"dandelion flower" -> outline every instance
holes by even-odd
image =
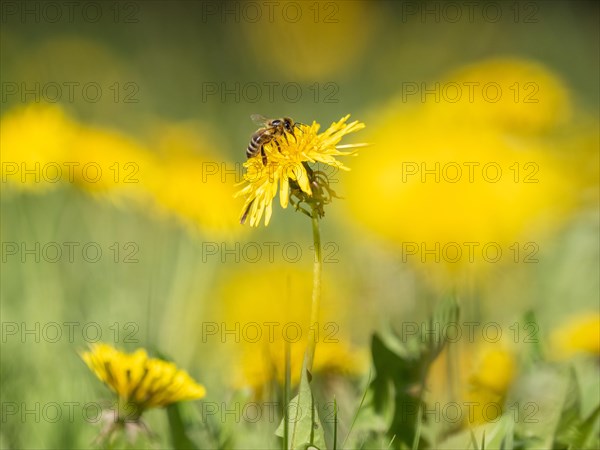
[[[518,370],[515,350],[508,344],[504,342],[493,343],[477,342],[462,345],[456,348],[455,353],[450,354],[447,348],[434,363],[428,375],[427,388],[428,396],[427,403],[432,404],[441,402],[445,404],[456,402],[464,407],[462,418],[464,426],[474,426],[496,421],[505,407],[506,398],[516,379]]]
[[[593,355],[600,355],[600,314],[594,313],[587,313],[570,318],[566,323],[553,332],[551,339],[552,347],[559,358],[564,358],[572,356],[579,353],[587,353]]]
[[[266,165],[260,153],[243,164],[247,171],[244,178],[247,185],[237,193],[235,197],[246,196],[241,218],[242,224],[248,216],[251,226],[258,226],[264,213],[266,227],[269,223],[272,215],[272,206],[273,200],[279,189],[281,206],[286,209],[290,200],[298,208],[311,215],[299,205],[307,202],[323,216],[322,206],[328,203],[335,194],[329,187],[326,175],[322,172],[310,168],[309,163],[318,163],[344,170],[349,170],[343,163],[337,160],[336,156],[352,155],[355,151],[344,151],[340,149],[358,147],[365,144],[337,145],[346,134],[363,129],[365,125],[357,121],[346,123],[350,114],[333,123],[325,132],[319,134],[320,125],[315,122],[311,125],[297,124],[298,131],[294,134],[288,133],[263,145],[266,158]]]
[[[299,81],[308,81],[331,78],[335,79],[361,60],[373,39],[375,30],[381,26],[381,21],[385,18],[367,1],[342,1],[338,0],[321,4],[310,11],[297,9],[298,15],[291,20],[245,21],[240,29],[244,34],[244,42],[254,59],[284,77],[290,77]],[[281,48],[294,48],[294,58],[286,52],[272,52],[266,57],[264,50],[264,42],[278,42]],[[330,84],[321,86],[326,96],[331,93]],[[315,52],[315,48],[336,49],[328,52]],[[290,7],[290,16],[297,14],[292,12]]]
[[[237,389],[250,388],[258,399],[267,395],[266,388],[276,382],[283,384],[285,377],[285,347],[288,342],[290,349],[291,383],[295,385],[300,381],[301,369],[307,341],[311,329],[318,329],[318,343],[312,373],[324,376],[340,374],[355,375],[362,374],[367,366],[365,354],[364,340],[353,323],[347,301],[349,295],[340,273],[329,273],[323,285],[323,295],[327,300],[320,311],[318,324],[310,324],[310,305],[304,300],[310,297],[310,285],[311,271],[303,269],[301,264],[274,263],[270,264],[254,264],[241,270],[232,271],[224,278],[213,295],[221,301],[215,305],[212,320],[222,324],[222,329],[232,330],[237,328],[242,338],[239,343],[231,339],[219,346],[219,354],[225,357],[232,366],[226,370],[230,377],[230,385]],[[250,294],[247,287],[252,285],[252,291],[261,295]]]
[[[244,231],[237,224],[238,206],[233,197],[236,190],[234,183],[241,181],[241,165],[225,160],[218,150],[220,146],[214,131],[204,123],[168,123],[159,125],[155,140],[161,171],[149,189],[156,205],[155,211],[159,216],[173,217],[193,234],[203,232],[229,240],[233,239]]]
[[[403,94],[377,110],[377,124],[367,138],[378,150],[352,168],[355,173],[347,185],[347,208],[358,223],[395,246],[395,250],[405,252],[407,243],[423,243],[421,249],[452,243],[496,243],[506,249],[518,240],[541,240],[551,236],[569,219],[581,195],[583,172],[591,185],[594,176],[593,169],[583,170],[581,151],[587,144],[580,145],[567,155],[564,150],[571,137],[559,141],[552,134],[572,133],[566,128],[571,100],[567,89],[556,75],[536,63],[491,60],[472,65],[442,79],[462,86],[470,80],[482,87],[491,80],[498,80],[504,88],[505,96],[496,103],[481,99],[471,102],[465,90],[458,102],[437,101],[432,97],[408,102]],[[494,267],[481,257],[468,258],[458,257],[431,258],[423,254],[406,259],[436,277],[442,286],[454,285],[463,273],[483,275]],[[535,86],[541,88],[535,97],[539,103],[523,103],[523,96],[530,94]],[[508,89],[515,84],[521,87],[519,104],[514,102],[514,92]],[[533,78],[538,85],[528,84]]]
[[[146,204],[149,198],[147,185],[154,180],[159,172],[159,167],[150,150],[126,134],[113,130],[90,126],[80,126],[68,157],[75,165],[73,184],[87,193],[93,195],[102,195],[105,199],[110,200],[117,204],[126,200]]]
[[[509,58],[491,58],[462,67],[450,74],[441,82],[441,86],[467,86],[471,83],[477,83],[475,91],[468,95],[460,95],[457,101],[444,102],[448,107],[433,102],[426,105],[435,115],[444,115],[455,123],[463,121],[472,127],[491,125],[499,130],[522,135],[533,135],[549,131],[566,124],[572,118],[573,110],[569,89],[557,75],[538,62],[525,59]],[[477,90],[480,86],[482,97],[477,98]],[[499,88],[496,95],[493,90]]]
[[[0,121],[0,127],[3,131],[0,135],[0,145],[2,149],[0,160],[2,164],[2,178],[8,185],[16,190],[25,190],[37,192],[43,192],[57,186],[56,180],[62,179],[62,172],[68,169],[63,164],[66,158],[67,152],[73,144],[79,126],[67,116],[63,109],[55,105],[32,104],[10,110]]]
[[[285,382],[285,365],[286,357],[285,342],[288,338],[280,338],[271,343],[262,341],[253,345],[249,344],[242,346],[241,353],[238,357],[236,367],[231,371],[233,388],[240,389],[250,388],[256,399],[267,399],[269,394],[268,388],[275,383],[279,386],[283,386]],[[322,377],[333,376],[345,376],[350,378],[363,374],[368,366],[368,355],[366,349],[357,347],[345,336],[341,337],[332,342],[319,342],[316,353],[312,372]],[[295,388],[300,382],[302,365],[304,360],[306,343],[302,340],[299,344],[290,342],[290,382]]]
[[[464,397],[475,406],[468,418],[469,423],[476,425],[494,421],[502,412],[507,394],[515,378],[516,370],[515,356],[511,351],[501,346],[487,345],[479,346],[475,359],[466,387],[467,392],[463,393]]]
[[[130,354],[122,352],[109,345],[101,343],[92,346],[90,350],[81,355],[83,360],[99,379],[117,394],[120,408],[118,419],[132,421],[137,421],[144,411],[151,408],[164,406],[181,401],[199,399],[204,397],[206,392],[204,387],[196,382],[184,371],[177,368],[175,364],[158,359],[148,357],[145,349],[139,349]]]

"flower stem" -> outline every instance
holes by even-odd
[[[312,371],[313,364],[317,341],[318,331],[319,308],[320,308],[322,260],[320,232],[318,215],[316,210],[312,211],[312,225],[315,254],[313,269],[313,284],[311,308],[310,320],[309,324],[308,345],[304,362],[305,370]]]

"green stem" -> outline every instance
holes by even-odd
[[[318,324],[320,303],[321,291],[321,283],[322,261],[321,244],[319,224],[319,220],[317,212],[313,209],[312,216],[312,225],[315,254],[315,258],[313,268],[313,284],[311,310],[309,326],[308,345],[304,363],[305,370],[312,371],[313,364],[317,341],[318,331]]]
[[[290,422],[288,416],[288,406],[290,402],[291,398],[291,356],[290,343],[286,339],[285,344],[285,368],[284,391],[284,404],[285,406],[283,410],[284,436],[283,434],[283,450],[288,450],[289,446],[288,439],[289,441],[289,430]]]

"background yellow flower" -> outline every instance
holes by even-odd
[[[155,210],[161,215],[172,215],[194,233],[201,232],[230,239],[244,231],[238,221],[239,201],[234,200],[235,184],[242,180],[242,165],[225,157],[220,153],[218,140],[208,126],[200,124],[182,124],[159,124],[155,133],[157,141],[156,145],[158,152],[157,163],[160,168],[157,174],[157,180],[148,186],[157,206]]]
[[[568,156],[565,148],[557,148],[552,135],[560,131],[571,111],[570,100],[561,81],[541,65],[517,60],[492,60],[470,65],[442,78],[437,85],[444,86],[451,82],[463,86],[460,102],[436,101],[431,93],[427,102],[419,95],[409,98],[404,91],[374,113],[373,126],[367,131],[365,139],[374,143],[368,158],[357,159],[347,187],[347,205],[353,219],[395,246],[395,252],[404,262],[439,273],[447,271],[454,277],[457,270],[467,272],[486,270],[494,266],[483,253],[489,243],[503,252],[505,262],[513,256],[509,247],[515,243],[535,242],[538,246],[568,221],[570,214],[581,202],[583,187],[577,167],[585,167],[580,147]],[[478,89],[471,103],[462,83],[468,80],[481,86],[492,80],[503,88],[503,98],[495,103],[485,100]],[[522,86],[533,78],[539,86],[538,103],[522,104],[509,97],[511,84]],[[428,82],[429,89],[436,85]]]
[[[63,173],[69,170],[63,165],[79,131],[78,125],[65,113],[61,107],[54,105],[32,104],[17,108],[2,116],[0,126],[3,131],[0,135],[2,175],[2,183],[16,189],[24,189],[34,191],[43,191],[59,186],[64,178]]]
[[[559,358],[569,357],[579,353],[586,353],[597,356],[600,355],[600,315],[594,311],[586,314],[582,314],[568,318],[564,323],[556,328],[551,337],[552,351],[552,355]]]
[[[334,76],[353,67],[368,47],[369,41],[381,17],[368,5],[368,1],[334,1],[325,3],[314,3],[308,9],[294,5],[275,5],[272,20],[261,20],[256,23],[245,22],[243,28],[245,37],[244,41],[254,57],[271,70],[279,71],[284,75],[300,81],[318,79]],[[278,51],[265,53],[265,46],[277,42]],[[290,20],[280,20],[286,17]]]
[[[122,204],[127,201],[144,205],[148,204],[149,190],[153,184],[157,182],[160,171],[154,156],[150,150],[131,137],[117,131],[98,127],[80,126],[67,158],[70,162],[77,164],[74,168],[73,184],[91,194],[99,195],[104,193],[104,198]]]
[[[291,374],[293,384],[298,383],[310,329],[309,324],[312,273],[309,264],[295,264],[253,264],[242,270],[235,271],[222,280],[215,297],[220,300],[213,306],[212,316],[219,325],[220,333],[207,342],[219,343],[219,348],[227,349],[230,354],[230,363],[234,369],[231,383],[237,388],[252,387],[260,396],[273,381],[284,382],[285,352],[286,342],[290,344]],[[325,281],[323,287],[323,305],[317,327],[317,346],[314,368],[315,372],[358,374],[365,370],[365,359],[359,346],[353,342],[360,336],[351,329],[349,315],[344,306],[345,289],[336,282],[337,277],[324,272]],[[304,257],[301,262],[312,259]],[[228,336],[224,330],[230,330]]]
[[[468,424],[473,426],[496,421],[505,409],[505,402],[517,374],[517,360],[514,350],[504,342],[495,343],[478,341],[469,343],[463,342],[458,346],[452,345],[450,350],[446,349],[434,363],[428,376],[426,402],[430,404],[430,409],[439,411],[438,418],[442,415],[441,411],[448,411],[456,405],[461,419],[459,424]],[[438,420],[442,427],[444,423],[452,423],[454,418],[454,409],[451,414]]]
[[[531,135],[552,131],[558,127],[567,123],[573,114],[571,94],[561,79],[542,64],[531,60],[512,58],[495,58],[474,63],[458,68],[441,79],[426,84],[429,89],[439,83],[438,102],[425,102],[425,107],[431,115],[441,115],[439,119],[474,127],[494,127],[509,133]],[[418,95],[405,95],[409,99],[433,99],[433,94],[423,94],[427,91],[420,86]]]

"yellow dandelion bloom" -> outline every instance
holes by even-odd
[[[247,45],[254,61],[267,68],[271,73],[275,71],[283,74],[282,78],[313,82],[340,74],[359,62],[362,56],[368,50],[376,29],[381,26],[383,18],[367,0],[355,1],[342,1],[338,0],[324,3],[299,3],[295,5],[277,4],[272,11],[272,20],[242,20],[241,30],[244,34],[243,45]],[[313,95],[335,96],[334,82],[314,86]],[[277,42],[280,49],[294,49],[292,58],[291,52],[283,51],[264,53],[264,42]],[[328,52],[316,52],[316,48],[336,49]]]
[[[549,130],[567,123],[573,113],[569,91],[561,79],[541,64],[534,61],[515,58],[493,58],[462,67],[447,76],[440,84],[440,103],[431,102],[425,103],[427,107],[455,122],[465,121],[469,126],[482,126],[491,125],[514,133],[533,134]],[[440,107],[444,104],[451,107]]]
[[[32,105],[12,110],[2,118],[0,143],[2,147],[2,180],[12,187],[19,189],[44,190],[60,185],[74,186],[92,194],[102,194],[110,200],[117,201],[125,198],[138,200],[148,197],[146,185],[157,178],[158,169],[151,153],[134,139],[118,131],[83,125],[70,118],[63,109],[55,105]]]
[[[517,371],[516,357],[513,350],[506,344],[501,342],[494,343],[481,342],[464,344],[456,348],[457,354],[449,354],[446,349],[435,362],[431,368],[428,376],[427,387],[430,404],[459,405],[461,412],[462,422],[466,425],[477,425],[494,421],[502,414],[508,392],[515,379]]]
[[[413,101],[402,94],[377,111],[377,122],[366,138],[377,150],[370,157],[358,160],[346,187],[346,205],[353,217],[367,229],[396,245],[394,250],[402,253],[403,261],[437,275],[444,284],[456,283],[457,275],[473,271],[480,275],[495,266],[484,253],[493,246],[504,251],[498,262],[523,261],[522,253],[518,256],[508,248],[516,242],[540,241],[556,232],[577,207],[582,191],[581,173],[589,163],[582,163],[581,148],[567,154],[550,133],[565,132],[563,125],[569,116],[570,98],[560,79],[541,65],[519,61],[499,61],[495,60],[469,66],[448,79],[460,87],[471,81],[482,88],[497,76],[494,82],[503,87],[503,96],[496,104],[476,96],[472,103],[466,89],[455,104],[442,91],[450,82],[440,83],[440,101],[430,94],[424,101],[420,95]],[[529,93],[539,86],[538,103],[514,102],[515,89],[526,85]],[[474,245],[472,254],[467,245]],[[536,86],[527,84],[533,79]]]
[[[341,151],[340,148],[353,148],[361,144],[341,146],[337,145],[345,135],[364,128],[364,124],[357,121],[346,123],[350,115],[348,115],[333,124],[324,132],[319,134],[320,125],[315,122],[310,125],[298,124],[299,131],[293,135],[286,132],[284,137],[277,138],[263,146],[266,158],[266,166],[262,161],[262,155],[258,154],[244,163],[247,172],[244,177],[247,185],[236,194],[236,196],[246,196],[246,201],[242,211],[241,222],[249,215],[251,226],[258,226],[264,213],[266,227],[269,223],[272,215],[272,206],[273,200],[279,190],[281,207],[286,209],[292,195],[300,199],[320,197],[325,203],[330,199],[331,193],[326,185],[326,179],[319,178],[320,174],[309,167],[307,163],[320,163],[343,170],[349,170],[343,163],[337,160],[336,156],[355,154],[354,151]]]
[[[270,384],[275,382],[282,387],[285,381],[285,339],[278,339],[276,343],[261,342],[253,346],[245,345],[239,357],[239,363],[234,369],[232,383],[235,388],[250,388],[257,398],[263,398]],[[319,342],[316,349],[312,372],[321,375],[333,375],[356,376],[362,374],[368,366],[368,355],[365,349],[359,349],[350,343],[348,339],[339,339],[334,342]],[[290,381],[293,387],[300,383],[301,372],[306,350],[306,343],[304,339],[299,343],[290,343]]]
[[[131,137],[114,130],[88,126],[81,126],[68,156],[72,165],[76,164],[72,182],[78,187],[91,194],[104,194],[109,200],[118,201],[125,198],[138,201],[148,198],[148,186],[155,181],[159,172],[159,168],[151,152],[140,143]]]
[[[466,418],[472,424],[479,424],[492,421],[501,415],[507,393],[515,377],[516,371],[516,364],[514,355],[508,350],[500,346],[486,345],[480,347],[476,353],[471,372],[468,376],[464,397],[466,401],[474,403],[473,414]]]
[[[596,313],[589,313],[576,316],[568,320],[565,324],[553,332],[551,339],[552,347],[554,350],[553,354],[559,357],[568,357],[578,353],[588,353],[596,356],[600,355],[600,314]]]
[[[351,313],[346,302],[350,296],[336,275],[327,279],[323,286],[324,302],[317,325],[310,325],[310,305],[306,300],[311,294],[310,280],[313,273],[301,264],[276,264],[262,264],[229,273],[222,282],[214,296],[220,300],[212,312],[215,322],[221,324],[221,330],[234,330],[234,334],[209,337],[219,344],[219,354],[224,355],[232,367],[230,384],[236,388],[251,388],[259,398],[265,388],[274,382],[283,383],[285,371],[285,348],[287,342],[290,348],[291,382],[298,383],[310,329],[317,329],[317,343],[313,373],[328,374],[361,374],[369,364],[360,344],[356,325],[352,323]],[[252,286],[251,293],[247,286]]]
[[[69,168],[64,165],[67,153],[73,142],[78,130],[77,124],[70,119],[61,108],[55,105],[33,104],[23,107],[15,108],[3,116],[0,125],[1,130],[0,137],[2,182],[16,189],[38,191],[52,188],[65,178]]]
[[[128,419],[139,417],[144,410],[155,407],[160,407],[181,401],[199,399],[204,397],[206,393],[204,386],[197,383],[184,371],[180,369],[173,363],[149,357],[144,349],[139,349],[132,353],[124,353],[106,344],[101,343],[92,345],[90,351],[83,352],[81,357],[98,378],[117,394],[120,405],[127,405],[131,414]]]
[[[233,198],[236,190],[235,183],[241,179],[241,166],[227,160],[214,149],[214,142],[219,142],[214,133],[203,124],[165,124],[158,127],[156,139],[161,170],[155,182],[151,183],[150,188],[159,215],[166,215],[175,218],[192,232],[204,232],[230,239],[244,231],[238,224],[238,205]]]

